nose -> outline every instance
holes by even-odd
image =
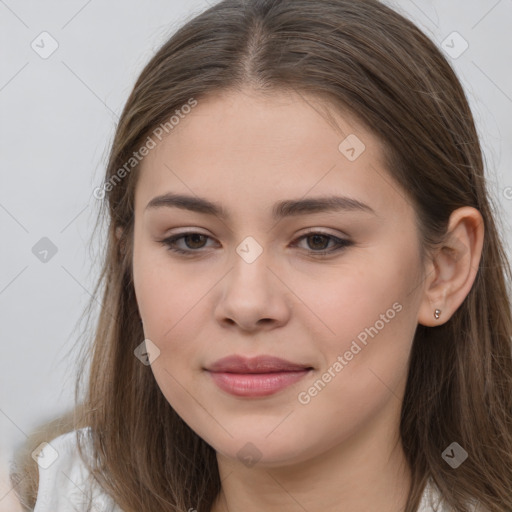
[[[286,276],[280,274],[279,270],[269,266],[264,252],[256,260],[249,263],[237,255],[234,259],[234,265],[219,285],[220,294],[216,304],[215,313],[216,320],[225,327],[237,327],[245,331],[268,330],[283,326],[289,321],[292,307],[292,293],[286,285]]]

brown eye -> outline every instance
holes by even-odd
[[[341,251],[354,244],[352,241],[345,239],[341,239],[332,235],[320,232],[311,232],[298,238],[296,242],[306,239],[308,247],[307,250],[314,256],[323,256],[335,253]],[[327,249],[329,242],[334,242],[334,247]]]
[[[311,239],[312,243],[311,245],[308,241],[308,245],[314,249],[323,250],[325,250],[329,244],[329,237],[325,235],[317,234],[312,234],[314,235],[309,235],[305,238],[310,241]]]
[[[193,232],[189,232],[171,236],[165,239],[161,242],[171,251],[183,254],[191,254],[195,252],[200,252],[199,250],[206,246],[205,245],[206,240],[210,238],[206,235],[199,233]],[[182,238],[185,242],[185,249],[181,248],[177,246],[177,242],[181,240]]]
[[[186,235],[182,238],[186,241],[187,239],[192,242],[191,243],[192,245],[186,242],[187,247],[194,249],[202,248],[204,244],[204,240],[209,237],[197,233],[193,233],[193,234]]]

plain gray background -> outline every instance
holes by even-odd
[[[77,338],[76,324],[93,288],[98,268],[89,243],[98,203],[91,193],[102,181],[108,150],[118,117],[140,70],[163,42],[184,22],[210,5],[215,0],[154,0],[150,2],[79,0],[65,2],[0,0],[0,46],[2,53],[0,76],[0,139],[1,177],[0,200],[1,247],[0,300],[2,356],[0,360],[0,462],[5,466],[12,453],[38,425],[67,411],[73,404],[75,369],[74,352],[70,352]],[[399,0],[386,2],[416,22],[445,52],[452,46],[447,55],[467,91],[484,147],[490,191],[496,201],[505,224],[503,231],[510,255],[512,204],[512,57],[511,42],[512,0]],[[44,263],[34,255],[33,248],[43,236],[49,238],[58,251]],[[0,490],[0,508],[8,501],[1,499],[9,489]],[[46,57],[52,46],[58,44],[57,51]]]

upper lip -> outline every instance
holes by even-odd
[[[250,358],[238,355],[232,355],[218,360],[205,369],[214,372],[241,373],[268,373],[284,371],[300,371],[313,368],[306,364],[295,363],[279,358],[267,355],[258,356]]]

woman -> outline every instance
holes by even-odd
[[[80,510],[167,511],[377,510],[410,512],[432,510],[439,501],[443,510],[512,511],[512,318],[506,280],[511,271],[495,223],[483,173],[482,154],[471,111],[457,77],[438,49],[415,25],[376,0],[225,0],[186,23],[157,53],[142,72],[124,108],[114,140],[104,184],[95,191],[108,209],[108,243],[98,289],[104,284],[102,308],[93,345],[87,398],[79,427],[47,444],[39,458],[39,493],[35,511],[57,510],[60,503],[91,498]],[[77,442],[84,460],[74,454]]]

